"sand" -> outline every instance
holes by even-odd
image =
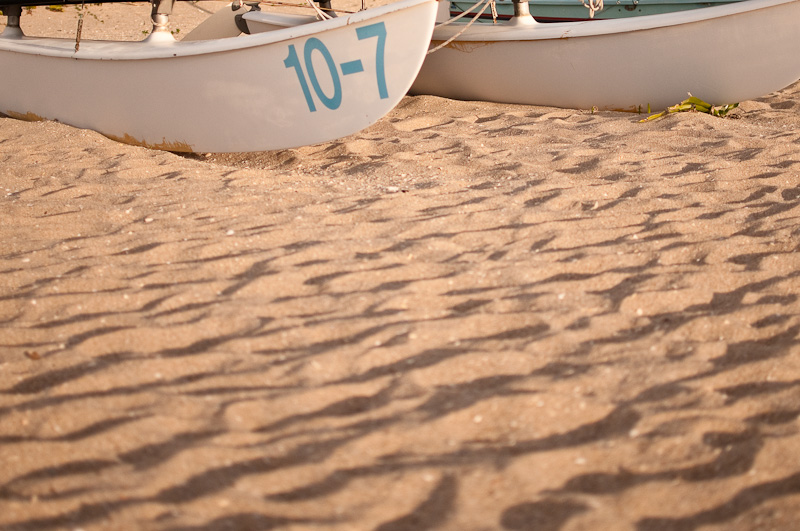
[[[0,121],[0,528],[5,530],[94,529],[481,530],[579,530],[794,529],[800,518],[800,220],[800,83],[758,100],[743,102],[730,119],[686,112],[643,124],[638,115],[407,97],[392,113],[365,131],[327,144],[267,153],[183,156],[119,144],[98,134],[51,122]],[[106,32],[117,23],[116,10],[142,9],[131,6],[94,6]],[[43,27],[56,32],[67,15],[37,9]]]

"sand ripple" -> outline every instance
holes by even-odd
[[[789,529],[799,518],[800,467],[796,464],[800,407],[800,239],[800,131],[797,112],[800,84],[757,101],[743,103],[734,120],[687,113],[642,125],[634,115],[411,98],[374,127],[341,141],[282,152],[184,157],[121,145],[95,134],[55,124],[0,119],[0,460],[0,527],[7,529],[554,529]]]

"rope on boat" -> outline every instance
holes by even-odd
[[[427,55],[433,53],[448,45],[464,33],[472,24],[476,22],[491,4],[493,17],[496,22],[496,11],[495,0],[479,0],[478,2],[455,17],[451,18],[444,22],[436,26],[438,27],[442,27],[451,23],[467,15],[474,9],[482,5],[483,6],[464,27],[454,35],[439,45],[427,51]]]
[[[314,2],[314,0],[306,0],[306,4],[317,13],[317,18],[320,20],[327,20],[333,17],[328,14],[319,8]]]
[[[318,19],[323,20],[334,18],[323,11],[315,4],[313,0],[306,0],[308,5],[316,12]]]
[[[83,20],[84,14],[85,2],[86,1],[82,2],[80,7],[78,20],[76,33],[75,52],[79,51],[81,37],[82,33]]]
[[[494,0],[480,0],[456,16],[449,19],[437,25],[437,27],[442,27],[450,24],[466,16],[471,13],[473,9],[475,9],[489,1],[494,5]],[[484,9],[473,18],[478,18],[485,10],[485,6]]]
[[[589,10],[589,19],[594,18],[595,12],[603,10],[604,7],[603,0],[581,0],[582,5]]]

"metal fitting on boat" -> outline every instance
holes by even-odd
[[[168,32],[169,20],[169,15],[171,14],[173,6],[173,0],[153,0],[152,5],[151,18],[153,25],[152,33],[160,32]]]
[[[8,5],[4,6],[0,6],[0,11],[7,17],[7,21],[6,25],[13,27],[19,27],[20,23],[20,19],[22,10],[21,5]]]
[[[24,35],[20,27],[21,7],[20,5],[8,5],[0,7],[0,13],[4,14],[7,18],[6,27],[0,34],[5,38],[19,38]]]
[[[529,4],[527,0],[513,0],[514,16],[517,17],[527,17],[531,16],[530,13]]]

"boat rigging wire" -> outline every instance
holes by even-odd
[[[260,4],[275,7],[282,7],[305,8],[309,8],[309,3],[293,3],[277,1],[262,0],[257,3]],[[356,11],[352,11],[340,9],[339,8],[335,9],[321,8],[318,6],[313,6],[323,12],[331,11],[335,11],[338,13],[351,14],[356,13]]]

